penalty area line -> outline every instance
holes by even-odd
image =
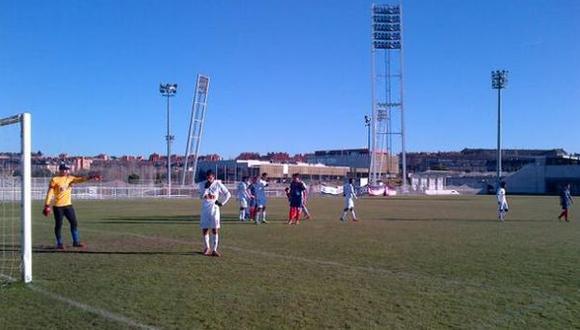
[[[45,296],[53,300],[59,301],[88,313],[96,315],[108,320],[120,323],[133,327],[142,329],[157,330],[158,328],[135,321],[125,316],[79,302],[52,292],[33,284],[27,284],[26,287],[37,293]],[[0,273],[0,277],[10,282],[16,282],[16,279],[10,276]]]
[[[286,255],[277,253],[253,250],[224,244],[221,248],[228,250],[271,258],[295,261],[332,267],[336,267],[356,271],[368,272],[405,278],[421,278],[422,276],[412,273],[395,271],[379,268],[364,266],[359,266],[344,264],[339,262],[295,256]],[[85,231],[117,235],[124,235],[147,240],[185,245],[190,245],[194,244],[193,241],[186,241],[186,240],[152,236],[145,235],[127,232],[114,232],[106,230],[94,229],[84,229]],[[461,282],[445,279],[446,282],[456,284]]]
[[[137,322],[125,316],[118,314],[102,309],[98,308],[82,303],[76,301],[60,295],[56,294],[37,286],[33,285],[29,285],[30,289],[46,296],[53,299],[64,303],[77,308],[84,311],[101,317],[109,320],[114,321],[125,324],[130,326],[139,328],[143,329],[156,330],[157,328]]]
[[[468,286],[479,289],[490,288],[490,286],[480,282],[462,279],[455,279],[442,276],[436,276],[403,271],[397,271],[369,266],[362,266],[346,264],[334,261],[296,256],[286,255],[272,252],[260,251],[223,244],[221,248],[228,250],[276,259],[296,261],[303,263],[312,264],[323,266],[340,268],[357,272],[363,272],[395,277],[406,280],[418,280],[422,279],[435,280],[447,286],[456,287]],[[151,236],[121,231],[115,232],[107,230],[86,228],[85,231],[114,235],[128,236],[152,241],[172,243],[182,245],[190,245],[195,244],[194,241],[155,236]]]

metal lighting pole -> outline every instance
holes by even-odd
[[[167,97],[167,133],[166,137],[167,145],[167,169],[168,195],[171,195],[171,185],[172,181],[171,176],[171,146],[173,139],[174,141],[174,136],[170,134],[170,103],[169,99],[175,95],[177,87],[177,84],[160,84],[159,89],[162,96]]]
[[[364,116],[365,124],[366,128],[367,126],[367,148],[369,160],[368,163],[368,177],[370,183],[371,163],[371,124],[372,120],[370,116],[366,115]]]
[[[497,70],[492,72],[492,88],[497,89],[498,93],[497,112],[497,155],[496,178],[496,183],[498,188],[501,181],[502,169],[501,144],[501,90],[507,87],[508,78],[507,80],[508,71],[504,70]]]

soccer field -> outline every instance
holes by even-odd
[[[132,328],[146,327],[166,329],[217,328],[239,329],[252,328],[383,328],[518,328],[559,329],[580,327],[580,227],[573,209],[571,224],[557,221],[559,206],[557,197],[509,197],[510,209],[506,223],[497,223],[495,196],[455,196],[451,197],[401,197],[390,199],[359,199],[356,206],[361,223],[339,223],[343,201],[338,198],[314,198],[309,205],[315,219],[296,226],[286,225],[287,202],[281,199],[271,200],[269,206],[270,223],[258,226],[237,221],[237,206],[234,200],[223,208],[220,247],[224,257],[206,257],[200,254],[201,246],[197,200],[79,201],[75,203],[80,223],[81,239],[89,245],[84,250],[53,251],[53,220],[40,216],[40,205],[34,206],[33,233],[34,253],[33,257],[34,283],[29,287],[19,284],[4,285],[0,290],[0,329],[35,328],[39,329]],[[70,246],[70,234],[66,224],[64,233]]]

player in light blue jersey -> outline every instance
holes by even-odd
[[[269,185],[267,179],[267,173],[262,173],[262,177],[253,183],[255,191],[254,195],[256,202],[256,224],[264,223],[267,224],[266,213],[266,208],[267,200],[265,188]]]

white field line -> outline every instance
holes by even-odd
[[[32,284],[28,284],[27,287],[33,291],[41,294],[53,300],[59,301],[66,304],[81,310],[101,317],[108,320],[118,322],[136,328],[152,330],[157,330],[158,328],[140,323],[122,315],[88,305],[68,298],[52,292],[38,286]],[[5,275],[0,273],[0,277],[11,282],[16,282],[15,278]]]
[[[497,286],[491,286],[480,282],[455,279],[451,279],[435,275],[428,275],[406,272],[399,272],[381,268],[349,265],[337,262],[296,256],[290,256],[276,253],[260,251],[225,245],[222,248],[229,250],[257,255],[278,259],[283,259],[307,263],[341,268],[359,271],[388,275],[398,277],[405,279],[423,279],[436,280],[441,283],[453,286],[467,286],[482,289],[488,289],[497,288]],[[124,235],[152,241],[180,244],[191,246],[195,241],[168,238],[143,235],[127,232],[116,232],[105,230],[86,228],[82,230],[84,231],[115,235]],[[549,302],[553,302],[554,299],[561,300],[559,296],[550,295],[549,299],[543,301],[530,304],[518,309],[519,312],[526,309],[545,305]],[[504,290],[519,293],[525,292],[530,294],[534,292],[510,287],[509,288],[503,287]],[[511,318],[510,315],[505,315],[496,321],[504,323]],[[151,330],[155,328],[144,326]]]
[[[350,265],[333,261],[314,259],[297,256],[292,256],[243,248],[222,244],[223,249],[246,253],[277,259],[282,259],[311,264],[341,268],[355,271],[359,271],[397,277],[406,280],[416,280],[425,279],[431,281],[436,281],[444,285],[455,287],[469,287],[479,289],[486,289],[501,288],[499,286],[487,284],[477,281],[461,279],[455,279],[437,275],[420,274],[411,272],[395,271],[382,268],[363,266]],[[194,240],[191,241],[144,235],[127,232],[116,231],[116,232],[106,230],[86,228],[84,231],[114,235],[125,235],[147,240],[187,245],[191,246],[198,241]],[[522,290],[510,287],[501,287],[502,289],[521,294]]]
[[[282,259],[304,263],[335,267],[356,271],[360,271],[388,275],[408,279],[416,279],[427,278],[431,280],[436,279],[450,285],[461,286],[468,285],[479,288],[483,288],[486,286],[481,283],[469,283],[463,280],[456,280],[434,276],[405,272],[394,271],[386,269],[366,266],[355,266],[332,261],[279,254],[277,253],[252,250],[224,244],[222,248],[227,250],[231,250],[244,253],[257,255],[277,259]],[[126,232],[115,232],[104,230],[90,229],[82,229],[85,231],[108,234],[125,235],[142,239],[163,242],[187,245],[195,244],[193,240],[191,241],[161,237],[150,236]]]
[[[30,289],[34,291],[42,294],[48,297],[72,306],[82,310],[102,317],[109,320],[114,321],[137,328],[154,330],[158,328],[147,325],[140,323],[122,315],[111,312],[85,304],[78,302],[73,300],[51,292],[39,287],[34,285],[29,285]]]
[[[333,261],[314,259],[296,256],[290,256],[276,253],[260,251],[225,245],[223,249],[263,256],[276,259],[282,259],[312,264],[341,268],[351,270],[392,276],[407,280],[411,279],[416,280],[426,279],[430,281],[436,281],[442,284],[453,287],[469,287],[479,289],[492,289],[499,288],[507,292],[522,293],[534,293],[529,290],[522,290],[518,288],[508,287],[486,284],[478,281],[459,279],[453,279],[438,275],[419,274],[410,272],[396,271],[380,268],[365,266],[360,266],[350,265]],[[98,233],[124,235],[130,236],[147,240],[187,245],[191,245],[198,241],[192,241],[151,236],[144,235],[126,232],[115,232],[91,228],[82,230]],[[536,293],[541,292],[536,290]]]

